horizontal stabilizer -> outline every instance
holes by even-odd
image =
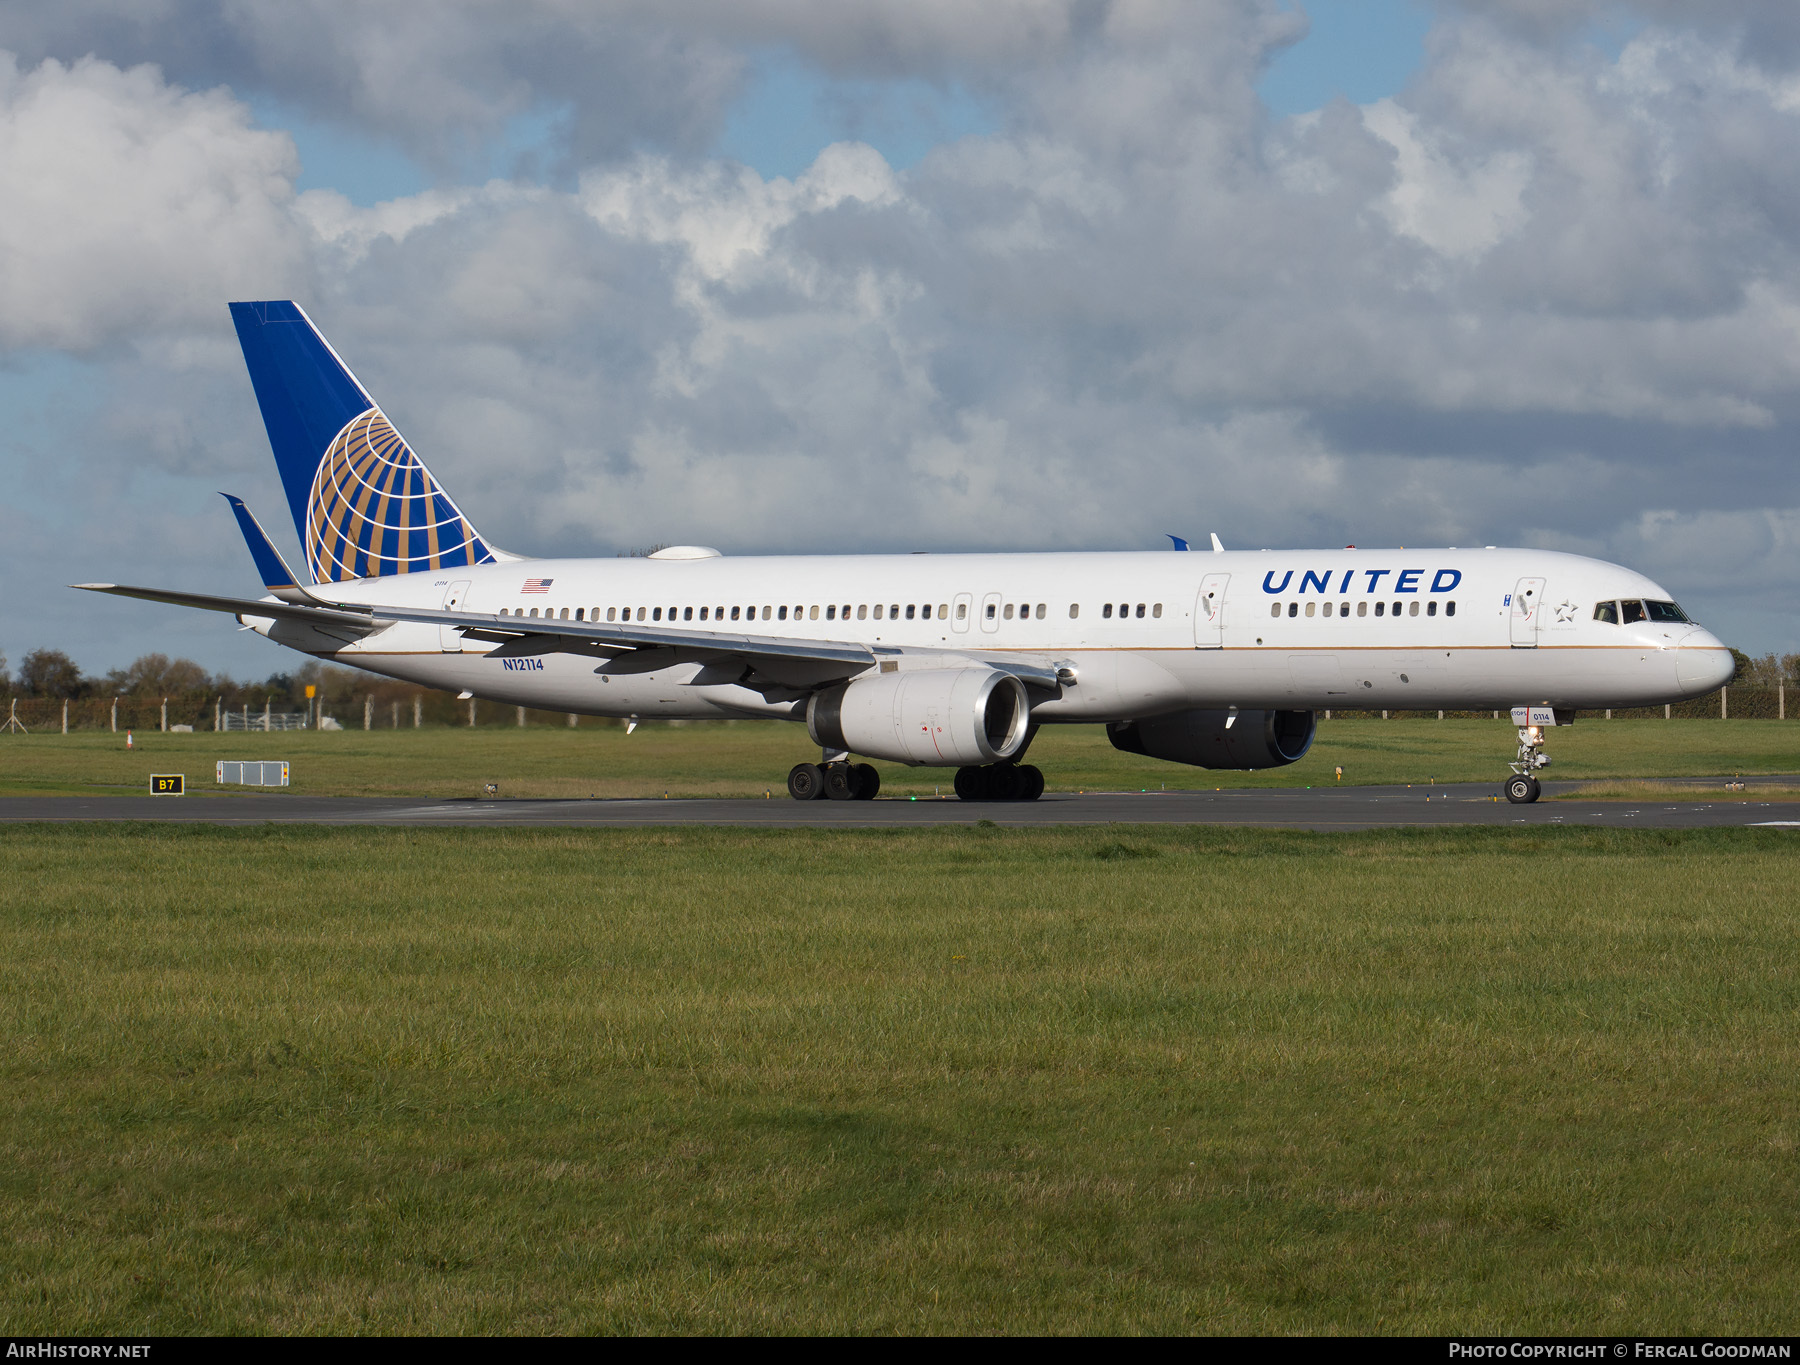
[[[390,624],[387,619],[377,621],[368,610],[241,599],[114,584],[92,583],[71,585],[79,589],[230,614],[241,617],[295,621],[304,624],[342,629],[348,627],[366,634]]]

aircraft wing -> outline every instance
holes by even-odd
[[[685,662],[706,665],[696,683],[761,685],[747,676],[754,673],[773,685],[808,687],[861,672],[885,657],[914,652],[898,647],[872,647],[858,643],[688,630],[649,625],[556,620],[384,605],[372,607],[318,600],[318,605],[232,598],[114,584],[79,584],[77,588],[248,617],[291,621],[340,632],[349,629],[364,637],[399,622],[455,628],[466,637],[496,645],[486,657],[519,657],[566,653],[603,659],[607,671],[622,674],[650,672]],[[1058,681],[1054,667],[1004,656],[983,661],[1032,685],[1055,689]]]

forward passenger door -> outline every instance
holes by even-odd
[[[1526,577],[1519,580],[1512,596],[1510,615],[1510,638],[1513,648],[1536,648],[1539,618],[1546,579],[1539,577]]]

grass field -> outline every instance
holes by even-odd
[[[12,826],[0,894],[0,1026],[8,1120],[0,1137],[0,1333],[744,1331],[1067,1331],[1711,1334],[1789,1332],[1800,1310],[1800,990],[1792,836],[1784,832],[1428,831],[1341,836],[1185,829],[871,832],[359,830]]]
[[[347,731],[340,733],[138,733],[134,750],[126,752],[123,737],[101,732],[0,736],[0,795],[146,791],[150,772],[186,772],[194,792],[210,791],[217,759],[280,758],[292,763],[292,792],[316,795],[475,797],[492,781],[502,797],[782,796],[788,768],[819,753],[798,725],[773,722],[643,725],[632,736],[615,726]],[[1516,742],[1507,722],[1353,720],[1322,722],[1312,751],[1297,765],[1260,772],[1213,772],[1126,755],[1112,748],[1100,727],[1044,727],[1030,751],[1052,791],[1329,785],[1341,765],[1347,785],[1503,780]],[[1550,777],[1591,780],[1800,772],[1800,722],[1595,720],[1552,732]],[[925,795],[949,790],[950,771],[881,764],[884,794]]]

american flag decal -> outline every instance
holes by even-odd
[[[530,578],[525,581],[521,591],[527,594],[536,593],[540,594],[548,592],[553,582],[551,578]]]

